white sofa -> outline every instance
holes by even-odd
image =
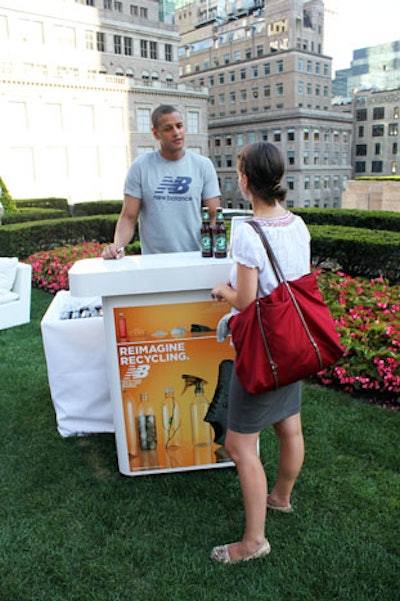
[[[30,322],[31,308],[32,268],[29,264],[19,262],[17,258],[8,258],[0,257],[0,330]]]

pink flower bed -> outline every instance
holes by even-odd
[[[341,272],[318,271],[318,281],[324,297],[336,322],[341,341],[346,350],[343,358],[334,366],[316,375],[313,379],[317,383],[338,388],[373,403],[396,410],[400,407],[400,370],[399,363],[400,341],[400,285],[390,285],[382,278],[371,280],[363,278],[353,278]],[[54,294],[59,290],[68,289],[68,270],[76,260],[101,256],[102,246],[95,241],[75,246],[58,248],[33,254],[25,260],[33,266],[33,286]]]

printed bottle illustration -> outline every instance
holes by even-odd
[[[210,218],[208,208],[203,207],[202,212],[201,240],[201,251],[202,257],[210,258],[213,254],[212,243],[212,231],[210,223]]]
[[[124,413],[126,434],[127,440],[127,444],[129,456],[134,457],[138,456],[138,437],[136,429],[136,422],[135,418],[136,410],[136,404],[134,399],[130,397],[124,399]]]
[[[191,386],[195,386],[194,397],[190,409],[191,416],[192,436],[192,442],[194,446],[207,446],[211,445],[211,430],[210,425],[206,422],[204,420],[208,409],[209,403],[204,394],[204,384],[208,384],[205,380],[196,376],[186,375],[182,375],[182,377],[185,381],[185,386],[182,394]]]
[[[163,429],[164,437],[164,445],[166,450],[173,450],[181,446],[182,425],[179,405],[175,397],[173,388],[167,387],[169,388],[165,388],[164,397],[164,402],[162,408]]]
[[[147,393],[140,393],[140,402],[138,408],[137,424],[138,428],[139,441],[140,449],[145,451],[150,450],[155,450],[157,446],[156,418],[152,406],[150,405],[149,398]]]
[[[227,255],[227,238],[222,209],[221,206],[217,208],[216,222],[216,226],[214,231],[215,239],[215,258],[225,258]]]
[[[127,326],[126,319],[123,312],[120,312],[118,317],[117,324],[117,332],[118,342],[126,342],[127,340]]]

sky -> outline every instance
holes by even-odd
[[[353,54],[353,50],[396,40],[400,40],[400,0],[335,0],[338,11],[337,23],[338,33],[337,43],[332,52],[334,70],[350,67]]]

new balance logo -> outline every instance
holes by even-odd
[[[165,176],[155,191],[155,194],[161,194],[162,192],[166,192],[170,194],[183,194],[189,191],[189,185],[193,179],[190,177],[186,177],[182,176],[174,178],[170,176]]]

